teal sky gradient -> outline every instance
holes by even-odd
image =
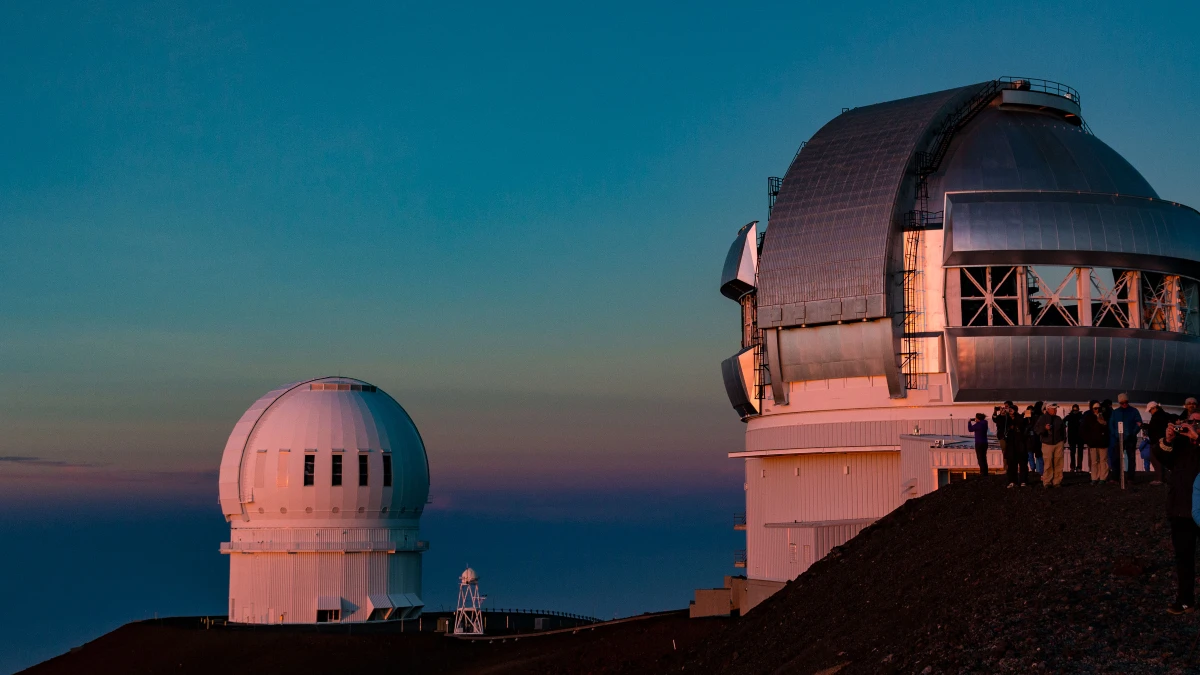
[[[1055,79],[1081,90],[1085,117],[1097,134],[1136,165],[1164,197],[1200,207],[1200,32],[1194,3],[875,3],[518,5],[293,4],[195,2],[147,3],[7,4],[0,12],[0,318],[0,455],[151,472],[212,471],[237,416],[257,397],[280,382],[342,373],[380,384],[408,408],[428,441],[435,492],[526,485],[701,488],[740,481],[740,468],[723,454],[739,446],[743,429],[724,397],[717,363],[737,350],[737,307],[716,292],[720,262],[738,226],[765,217],[765,177],[782,174],[798,145],[842,109],[1011,74]],[[0,474],[29,469],[7,461]]]

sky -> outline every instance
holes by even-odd
[[[0,564],[27,577],[0,576],[0,595],[64,588],[34,561],[71,550],[45,523],[79,530],[89,518],[140,542],[139,523],[167,533],[204,584],[163,576],[162,603],[122,593],[100,617],[78,618],[69,642],[15,633],[25,654],[0,666],[13,670],[148,612],[220,611],[226,562],[214,551],[225,526],[216,507],[216,471],[225,440],[244,408],[279,383],[338,373],[363,379],[389,391],[412,414],[428,446],[432,478],[428,570],[494,561],[492,595],[519,603],[556,602],[563,611],[632,612],[686,604],[691,589],[732,573],[730,515],[741,508],[741,467],[724,454],[740,447],[743,428],[723,395],[718,362],[738,350],[738,306],[717,294],[720,264],[739,226],[766,217],[765,178],[783,173],[799,145],[842,109],[1010,75],[1058,80],[1080,90],[1084,115],[1094,132],[1135,164],[1163,197],[1200,207],[1200,18],[1193,2],[702,3],[501,4],[126,2],[4,3],[0,13],[0,534],[27,543]],[[591,581],[573,589],[529,582],[527,565],[539,559],[588,565]],[[97,537],[97,556],[124,559],[114,539]],[[633,595],[609,600],[608,590],[619,577]],[[525,538],[509,547],[495,537],[507,527]]]

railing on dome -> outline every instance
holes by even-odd
[[[747,564],[747,551],[744,549],[734,551],[734,568],[746,568]]]
[[[428,541],[417,540],[412,542],[338,542],[334,541],[322,542],[220,542],[220,553],[265,552],[281,552],[294,553],[317,552],[426,552],[430,546]]]
[[[1067,85],[1057,82],[1036,78],[1002,76],[996,81],[1010,86],[1004,88],[1035,91],[1061,96],[1070,100],[1080,105],[1080,96],[1078,91]]]

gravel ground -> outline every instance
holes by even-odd
[[[1199,615],[1171,616],[1164,611],[1174,597],[1175,579],[1169,529],[1165,517],[1165,486],[1149,486],[1144,475],[1126,491],[1110,486],[1090,486],[1086,474],[1069,474],[1065,486],[1051,490],[1038,487],[1007,489],[1001,477],[965,481],[909,502],[839,549],[693,654],[685,667],[700,672],[839,674],[868,673],[1199,673],[1185,658],[1200,628]]]
[[[411,673],[512,675],[530,673],[581,675],[604,673],[655,673],[679,671],[685,655],[731,623],[726,619],[690,620],[685,611],[554,635],[512,636],[492,642],[460,640],[433,633],[400,633],[385,626],[330,630],[297,629],[285,626],[205,629],[198,618],[179,618],[131,623],[67,653],[26,670],[22,675],[105,675],[251,673],[286,673],[293,675],[352,673]]]

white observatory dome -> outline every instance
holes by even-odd
[[[419,539],[419,520],[429,493],[429,475],[425,446],[412,420],[394,399],[370,383],[350,378],[326,377],[284,385],[259,398],[239,419],[226,444],[220,469],[219,486],[221,508],[231,526],[230,541],[221,544],[221,552],[230,555],[229,621],[241,623],[311,623],[403,620],[419,616],[424,604],[421,598],[421,555],[429,545]]]
[[[370,526],[369,521],[389,521],[376,526],[418,518],[428,497],[429,479],[426,451],[419,433],[405,410],[385,392],[359,379],[327,377],[282,386],[261,397],[238,421],[226,444],[220,470],[220,499],[223,511],[234,527],[321,526],[317,521],[336,521],[325,526]]]
[[[468,566],[460,576],[460,582],[463,584],[473,584],[478,582],[478,578],[476,572]]]

